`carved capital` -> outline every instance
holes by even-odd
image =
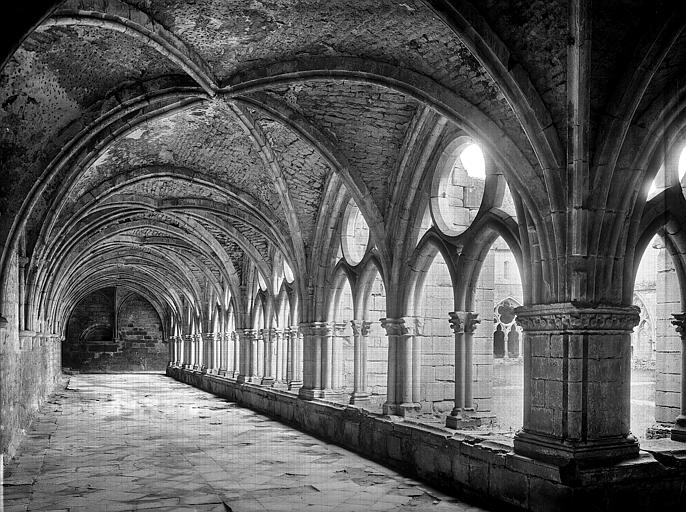
[[[423,324],[420,318],[414,317],[403,317],[399,318],[381,318],[381,326],[385,329],[388,336],[397,336],[402,335],[413,336],[417,336],[421,335]]]
[[[351,320],[350,322],[354,336],[367,336],[370,330],[371,322],[367,321],[355,320]]]
[[[640,309],[636,306],[612,306],[578,307],[571,303],[555,303],[519,307],[515,309],[517,323],[522,327],[525,332],[538,331],[601,331],[630,332],[639,323]]]
[[[677,334],[678,332],[682,340],[682,341],[686,341],[686,313],[680,313],[678,314],[673,314],[674,319],[670,321],[676,328]]]
[[[300,331],[306,336],[319,336],[323,337],[332,335],[332,324],[325,322],[313,322],[309,323],[300,323]]]
[[[481,320],[478,319],[478,314],[476,313],[464,311],[449,312],[449,322],[455,334],[466,333],[473,333],[476,329]]]

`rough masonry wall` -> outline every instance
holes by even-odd
[[[493,407],[493,333],[494,329],[493,316],[496,283],[495,276],[495,251],[490,250],[482,266],[477,285],[474,309],[479,316],[480,321],[474,333],[473,340],[473,395],[475,410],[480,411],[491,411]]]
[[[449,324],[449,312],[453,310],[454,299],[450,275],[444,259],[439,253],[432,264],[427,275],[422,294],[423,314],[423,334],[420,338],[422,354],[420,384],[420,401],[423,412],[449,412],[454,407],[455,351],[455,336]]]
[[[19,296],[17,254],[11,257],[3,296],[2,312],[6,315],[7,327],[0,327],[0,450],[3,455],[12,456],[38,407],[54,389],[61,375],[60,366],[59,342],[56,337],[50,337],[19,332],[18,300]]]
[[[656,292],[657,290],[657,305],[656,309],[657,325],[656,355],[655,418],[658,423],[672,424],[680,412],[681,380],[681,354],[682,344],[679,336],[671,322],[673,313],[682,312],[678,279],[672,259],[663,245],[658,254]]]
[[[111,288],[94,292],[82,300],[71,314],[68,324],[67,338],[62,348],[64,366],[80,371],[108,371],[161,370],[165,368],[169,358],[167,344],[163,341],[162,324],[157,313],[147,300],[135,293],[129,293],[122,289]]]

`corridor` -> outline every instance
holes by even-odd
[[[337,446],[331,445],[210,394],[179,383],[161,374],[133,373],[129,374],[95,374],[71,376],[67,388],[56,393],[42,408],[23,441],[16,456],[6,468],[3,487],[5,512],[33,510],[88,511],[162,510],[233,511],[345,511],[428,510],[474,511],[480,510]]]

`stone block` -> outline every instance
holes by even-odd
[[[489,495],[494,496],[518,507],[526,508],[528,501],[528,479],[527,475],[508,469],[503,466],[495,466],[489,475]]]

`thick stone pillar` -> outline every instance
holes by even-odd
[[[579,307],[569,302],[516,308],[517,322],[523,327],[524,399],[524,425],[514,438],[515,453],[559,464],[594,462],[610,463],[638,455],[638,442],[630,433],[631,332],[639,319],[639,309],[635,306],[618,307],[614,306]]]
[[[682,344],[681,351],[681,382],[680,413],[677,417],[671,432],[671,438],[676,441],[686,442],[686,313],[673,314],[675,319],[672,322],[680,336]]]
[[[415,342],[419,343],[415,338],[418,333],[416,318],[381,318],[382,327],[386,330],[389,343],[387,400],[383,406],[384,414],[405,416],[408,412],[419,410],[421,404],[414,402],[413,389],[413,361],[415,352],[413,348]]]
[[[472,385],[473,378],[472,373],[473,361],[472,353],[473,335],[479,322],[478,315],[472,312],[459,311],[449,313],[451,327],[455,335],[455,406],[446,419],[446,427],[451,428],[458,428],[464,417],[464,412],[474,412]]]
[[[192,335],[183,335],[183,367],[186,369],[192,369],[193,361],[193,348]]]
[[[303,385],[303,339],[298,327],[294,325],[289,328],[287,332],[288,338],[288,355],[287,368],[288,390],[299,388]]]
[[[368,402],[370,398],[367,382],[367,349],[368,337],[371,323],[367,321],[355,320],[350,321],[353,333],[354,353],[354,388],[349,403],[354,404]]]
[[[324,375],[322,365],[323,361],[322,348],[322,339],[330,339],[330,325],[325,322],[300,323],[300,331],[303,336],[303,383],[298,395],[304,399],[322,398],[323,394],[324,378],[328,378],[328,375]]]
[[[214,333],[209,332],[201,335],[203,347],[202,354],[203,354],[202,359],[201,371],[205,373],[214,373],[215,347],[216,337]]]
[[[271,386],[275,383],[276,363],[275,329],[263,329],[262,333],[264,348],[264,369],[261,384]]]
[[[257,354],[256,331],[253,329],[244,329],[238,331],[240,347],[240,367],[239,374],[237,378],[238,382],[255,382],[257,378],[256,376],[257,368]]]

